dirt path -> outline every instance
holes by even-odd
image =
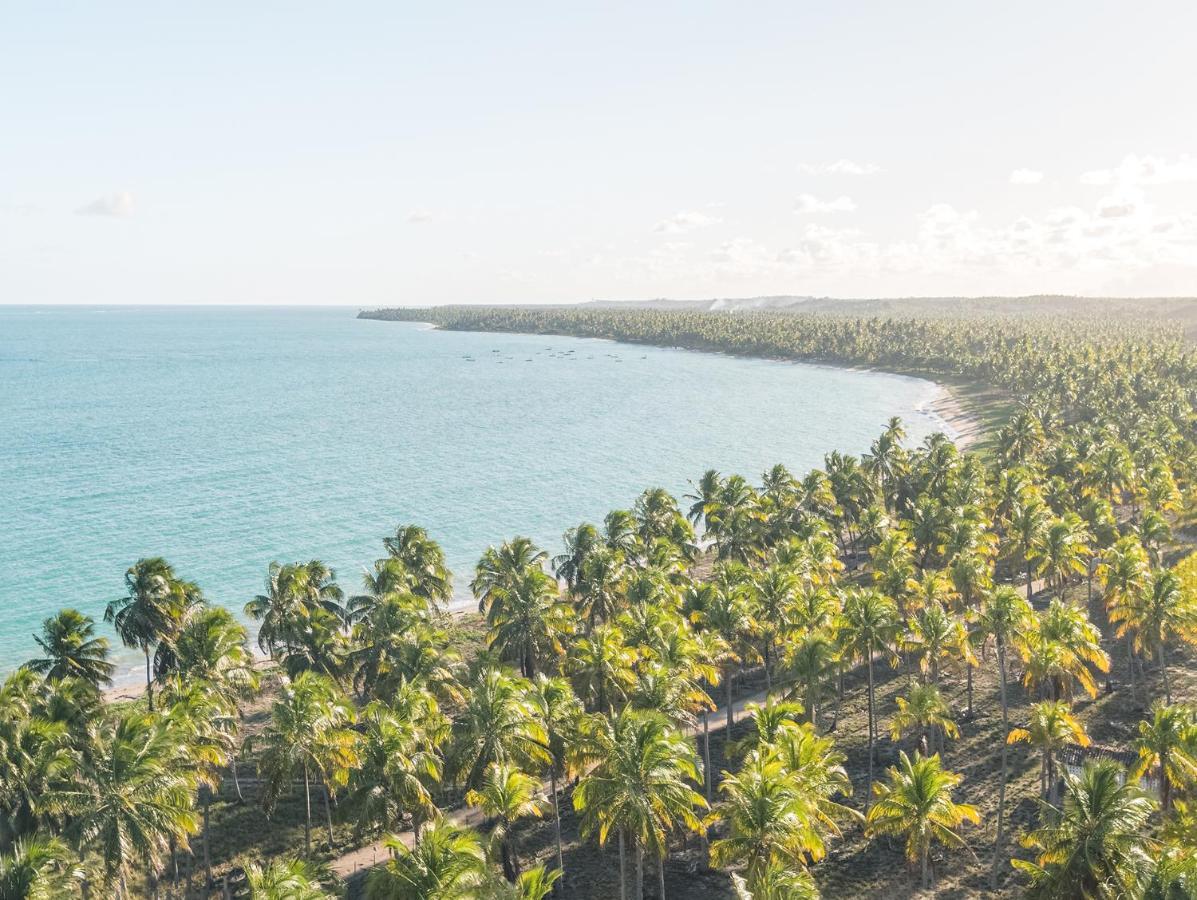
[[[330,863],[330,870],[343,879],[351,877],[361,870],[373,867],[388,858],[388,852],[383,843],[379,840],[338,857]],[[766,699],[766,691],[760,690],[732,702],[733,722],[740,722],[750,714],[746,708],[749,703],[760,703]],[[448,822],[461,826],[477,827],[485,818],[478,810],[467,808],[455,811],[447,815]],[[708,723],[711,735],[724,732],[726,725],[726,705],[709,712]],[[409,829],[397,834],[405,846],[411,847],[414,842],[414,835]],[[702,732],[701,725],[688,730],[689,736],[699,736]],[[548,790],[550,786],[546,782],[541,788]]]

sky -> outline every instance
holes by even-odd
[[[1197,295],[1196,2],[801,2],[469,3],[343,2],[68,3],[0,1],[0,303],[346,304],[358,306],[800,295],[851,297],[1067,293],[1103,296]]]

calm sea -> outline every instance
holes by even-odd
[[[37,650],[31,635],[58,608],[71,605],[100,618],[105,602],[121,594],[124,569],[140,556],[163,555],[213,599],[236,610],[261,589],[268,562],[320,558],[334,566],[345,589],[357,589],[363,567],[382,554],[381,538],[401,522],[419,522],[444,546],[463,601],[473,565],[487,545],[523,533],[555,552],[564,529],[630,503],[643,488],[659,485],[679,494],[709,466],[753,478],[779,460],[801,474],[833,447],[859,454],[892,415],[902,415],[915,442],[938,426],[923,409],[937,392],[932,383],[907,377],[564,338],[435,331],[420,325],[360,320],[348,309],[0,307],[0,670],[13,669]]]

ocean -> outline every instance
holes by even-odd
[[[15,668],[37,651],[32,635],[59,608],[70,605],[100,619],[106,602],[122,594],[124,570],[140,556],[164,555],[182,576],[198,582],[210,600],[238,611],[262,587],[269,562],[319,558],[333,566],[347,594],[359,588],[362,570],[383,553],[381,540],[400,523],[421,523],[446,550],[459,602],[466,604],[472,567],[486,546],[523,534],[556,553],[563,530],[630,504],[645,487],[662,486],[680,496],[709,467],[755,480],[777,461],[801,475],[834,449],[861,454],[892,415],[902,416],[915,443],[940,426],[928,408],[939,390],[932,382],[898,375],[558,337],[436,331],[425,325],[359,320],[350,308],[174,307],[0,307],[0,672]],[[101,624],[118,652],[121,678],[138,677],[137,659]]]

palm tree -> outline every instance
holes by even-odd
[[[1008,733],[1007,744],[1027,742],[1041,752],[1041,793],[1052,803],[1056,780],[1055,753],[1067,743],[1073,743],[1088,747],[1090,741],[1083,727],[1071,714],[1068,704],[1063,701],[1042,701],[1031,707],[1029,720],[1026,728],[1015,728]]]
[[[452,599],[452,576],[445,563],[444,553],[439,544],[431,539],[423,528],[415,525],[400,525],[393,536],[385,538],[383,542],[390,557],[398,561],[409,576],[409,588],[412,593],[435,603],[446,603]]]
[[[897,628],[897,611],[893,602],[875,590],[857,589],[848,592],[844,601],[839,628],[840,642],[846,655],[854,659],[863,659],[866,664],[868,683],[867,689],[868,707],[868,790],[872,793],[876,726],[873,661],[877,651],[887,650]]]
[[[1039,535],[1031,550],[1032,561],[1038,572],[1044,575],[1049,586],[1054,586],[1058,599],[1063,599],[1065,587],[1070,576],[1084,574],[1087,570],[1087,560],[1091,552],[1088,545],[1088,534],[1083,521],[1074,513],[1067,513],[1063,518],[1051,521]]]
[[[742,756],[756,751],[766,751],[774,745],[780,737],[784,729],[797,727],[801,723],[804,711],[802,705],[796,702],[778,700],[768,696],[764,704],[748,703],[743,710],[749,715],[749,730],[747,735],[735,745],[735,751]]]
[[[489,887],[485,900],[542,900],[554,891],[555,885],[562,874],[561,869],[547,869],[543,866],[538,866],[521,873],[515,884],[500,880]]]
[[[84,755],[80,777],[72,789],[64,792],[65,805],[72,811],[70,832],[79,843],[98,852],[108,879],[116,879],[120,898],[128,897],[127,878],[135,863],[145,864],[151,877],[169,850],[176,845],[186,850],[189,836],[199,827],[191,804],[195,782],[177,763],[181,750],[176,732],[162,719],[152,713],[132,711],[103,726],[92,752]]]
[[[1197,644],[1197,597],[1193,591],[1186,590],[1177,574],[1170,571],[1157,571],[1150,580],[1143,595],[1135,629],[1140,648],[1154,653],[1162,674],[1165,691],[1165,702],[1171,705],[1171,686],[1168,669],[1168,643],[1175,638],[1190,644]]]
[[[0,898],[7,900],[50,900],[74,894],[74,882],[83,880],[84,874],[80,867],[72,861],[72,855],[66,845],[56,838],[39,837],[32,840],[15,842],[8,855],[0,855]]]
[[[795,599],[800,586],[796,575],[780,566],[772,566],[763,570],[756,578],[752,596],[754,608],[749,611],[758,626],[757,631],[762,641],[763,659],[767,691],[771,690],[771,665],[776,655],[775,648],[778,636],[785,629],[788,609]]]
[[[350,773],[349,802],[358,812],[360,824],[379,825],[385,830],[400,828],[403,814],[410,814],[414,830],[418,836],[423,822],[437,813],[431,791],[441,780],[443,767],[439,747],[448,738],[449,722],[441,713],[433,695],[418,683],[404,682],[389,704],[376,700],[366,706],[359,718],[364,727],[360,751],[360,765]]]
[[[1011,586],[999,586],[984,599],[977,621],[977,633],[983,645],[991,638],[995,645],[999,674],[999,693],[1002,715],[1001,774],[994,856],[991,867],[991,889],[996,887],[998,864],[1003,848],[1005,816],[1005,803],[1008,778],[1008,752],[1009,714],[1007,664],[1007,651],[1013,642],[1020,640],[1023,631],[1034,618],[1033,608]]]
[[[467,788],[480,788],[486,771],[493,765],[500,764],[530,770],[549,762],[548,737],[537,715],[538,711],[527,680],[492,666],[483,666],[472,679],[467,700],[454,722],[449,767],[450,774],[461,779]]]
[[[724,564],[717,568],[713,580],[701,589],[690,593],[688,600],[694,609],[690,617],[703,629],[718,637],[728,651],[724,657],[723,679],[726,692],[726,723],[725,740],[730,740],[734,718],[733,685],[734,666],[752,650],[746,640],[754,629],[751,606],[753,590],[747,569],[739,564]]]
[[[558,783],[569,771],[568,750],[577,733],[584,711],[582,704],[573,691],[568,681],[563,678],[551,678],[539,673],[532,683],[530,698],[535,706],[536,714],[545,733],[548,754],[550,758],[548,765],[551,795],[553,804],[557,860],[557,871],[562,872],[564,868]]]
[[[1018,497],[1011,511],[1007,532],[1007,539],[1012,560],[1022,564],[1026,579],[1026,600],[1031,601],[1033,589],[1033,564],[1035,549],[1041,542],[1049,521],[1049,511],[1039,496],[1033,493]]]
[[[938,754],[926,758],[916,752],[913,760],[901,751],[898,766],[888,769],[889,782],[874,785],[875,800],[867,814],[867,833],[873,836],[884,835],[904,836],[906,840],[906,857],[910,864],[920,864],[922,886],[925,891],[929,885],[929,857],[931,845],[936,842],[952,847],[968,848],[956,831],[964,821],[979,823],[979,816],[974,806],[956,803],[951,799],[952,790],[962,781],[962,776],[942,770]]]
[[[1098,688],[1092,669],[1108,673],[1109,659],[1101,645],[1101,634],[1079,606],[1063,603],[1057,599],[1052,601],[1047,609],[1035,618],[1035,630],[1025,631],[1018,644],[1024,665],[1024,682],[1028,688],[1035,688],[1042,698],[1071,698],[1075,681],[1092,697],[1096,696]]]
[[[508,765],[496,764],[487,769],[480,788],[468,791],[465,796],[466,803],[477,808],[495,823],[490,834],[491,847],[498,850],[491,855],[498,858],[505,876],[512,884],[519,878],[521,870],[515,829],[516,823],[523,819],[543,817],[547,804],[537,794],[540,784],[538,780]]]
[[[475,569],[475,576],[470,585],[475,597],[479,602],[479,611],[485,611],[490,602],[490,594],[494,589],[507,587],[512,580],[532,570],[542,570],[548,555],[527,537],[516,537],[496,548],[492,546],[485,551]]]
[[[558,585],[539,565],[506,575],[502,583],[491,585],[480,602],[489,628],[487,643],[505,658],[516,660],[524,677],[531,678],[536,674],[538,661],[550,655],[563,652],[561,638],[568,626],[566,615],[567,607],[558,602]]]
[[[1154,844],[1144,832],[1153,804],[1143,791],[1125,778],[1125,771],[1114,761],[1104,760],[1086,765],[1079,776],[1065,775],[1065,797],[1058,814],[1049,816],[1044,825],[1028,834],[1023,843],[1038,853],[1034,862],[1012,859],[1013,866],[1031,879],[1026,896],[1033,898],[1141,897],[1154,867],[1152,859]]]
[[[479,838],[473,831],[455,826],[442,817],[424,831],[411,849],[397,836],[392,835],[384,843],[391,856],[385,865],[370,871],[366,881],[366,900],[482,900],[481,889],[487,877],[486,857]]]
[[[655,854],[659,861],[659,898],[665,898],[664,871],[668,834],[679,825],[698,832],[702,826],[694,810],[705,808],[706,802],[689,784],[701,780],[693,746],[659,714],[627,710],[610,722],[596,718],[579,752],[596,766],[580,780],[573,794],[575,808],[580,814],[583,835],[597,834],[600,845],[604,845],[612,830],[618,832],[620,845],[621,899],[626,900],[624,841],[630,841],[637,852],[636,900],[643,900],[643,857],[646,850]]]
[[[1152,705],[1149,720],[1139,722],[1138,735],[1133,744],[1140,758],[1130,775],[1137,782],[1150,770],[1158,770],[1161,807],[1165,817],[1171,812],[1173,790],[1191,784],[1197,777],[1197,723],[1193,709],[1189,706],[1157,704]]]
[[[737,773],[724,775],[719,787],[724,798],[716,807],[709,821],[726,823],[726,837],[713,841],[710,849],[712,866],[743,865],[749,883],[756,883],[766,869],[778,865],[792,871],[804,871],[814,850],[822,845],[815,843],[813,824],[803,815],[802,800],[796,782],[775,757],[767,753],[753,755]]]
[[[1150,570],[1147,555],[1138,540],[1131,535],[1118,540],[1105,555],[1096,573],[1103,583],[1105,594],[1104,600],[1109,621],[1116,626],[1116,635],[1126,639],[1128,667],[1132,698],[1137,701],[1135,673],[1135,646],[1137,629],[1140,623],[1140,612],[1143,606],[1143,596],[1150,579]]]
[[[97,687],[111,684],[111,675],[116,667],[108,660],[109,644],[106,638],[95,636],[95,620],[74,609],[63,609],[57,614],[44,620],[41,635],[34,638],[46,656],[26,662],[26,667],[52,680],[74,677]]]
[[[245,869],[247,893],[243,900],[333,900],[337,895],[324,887],[330,880],[327,870],[311,861],[295,858],[273,859],[265,864],[249,863]]]
[[[906,697],[897,699],[898,711],[892,720],[892,736],[895,741],[910,733],[917,733],[923,755],[931,752],[943,753],[944,737],[959,738],[959,731],[953,718],[951,708],[943,698],[937,686],[913,684]]]
[[[602,623],[594,628],[589,637],[580,638],[572,647],[568,659],[579,693],[589,702],[592,709],[604,714],[611,713],[615,704],[623,700],[635,682],[634,664],[636,660],[636,651],[626,645],[621,629],[613,623]]]
[[[125,574],[126,595],[107,604],[104,616],[105,621],[113,625],[125,646],[142,650],[145,656],[147,701],[152,711],[153,705],[151,662],[151,651],[162,641],[173,635],[185,611],[203,601],[198,586],[179,579],[170,565],[160,557],[139,559]]]
[[[263,802],[267,812],[271,811],[284,791],[288,790],[297,775],[302,775],[305,801],[305,855],[311,855],[311,778],[318,776],[323,786],[330,847],[335,843],[331,819],[330,794],[336,784],[345,784],[349,770],[357,764],[359,735],[352,729],[354,714],[352,706],[329,677],[313,672],[305,672],[289,682],[284,681],[281,692],[272,705],[270,723],[265,734],[265,745],[260,764],[265,777]]]
[[[274,659],[284,661],[293,654],[302,653],[306,649],[315,651],[324,669],[336,668],[328,652],[338,649],[312,645],[314,639],[321,644],[336,638],[348,615],[342,606],[343,593],[335,580],[335,572],[318,559],[306,563],[270,564],[266,581],[266,593],[258,595],[245,606],[245,614],[259,623],[258,646]]]

